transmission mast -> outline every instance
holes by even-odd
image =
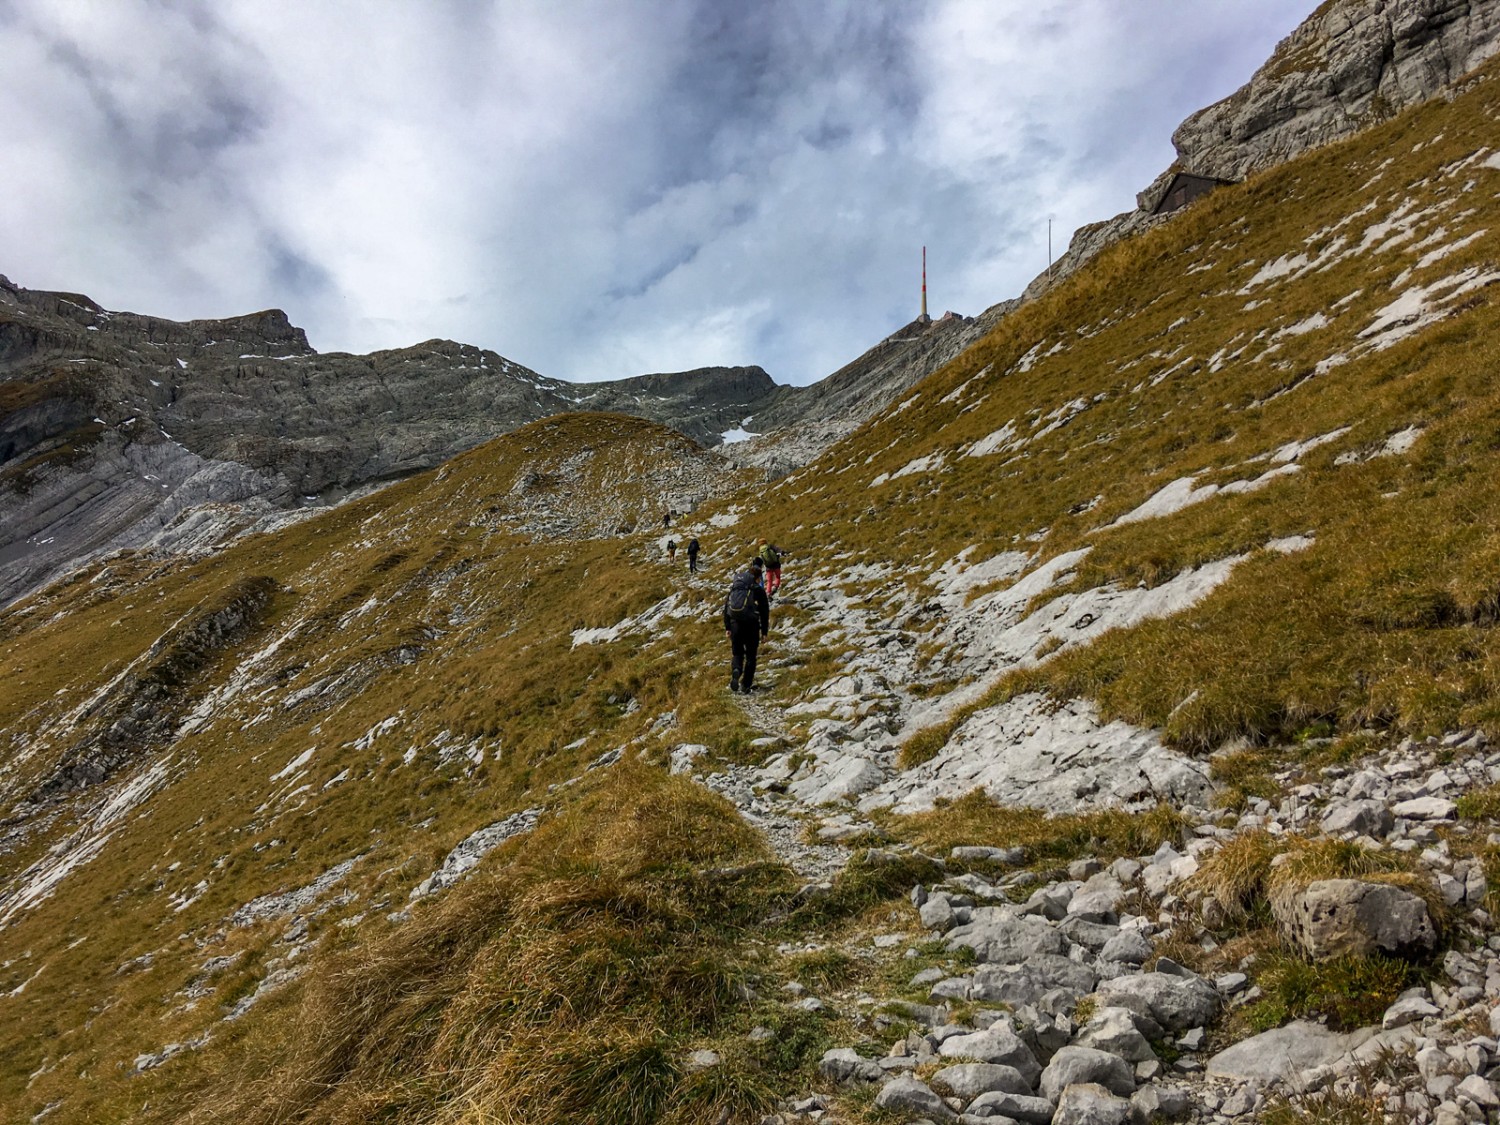
[[[927,299],[926,256],[926,249],[925,244],[922,249],[922,270],[921,293],[921,310],[919,321],[924,324],[930,323],[930,317],[928,312]]]

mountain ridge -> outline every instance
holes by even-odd
[[[781,427],[841,418],[822,443],[847,430],[853,404],[867,402],[867,414],[941,360],[919,348],[915,365],[895,359],[834,381],[839,393],[779,386],[758,366],[707,368],[586,384],[556,381],[474,346],[439,340],[359,356],[316,352],[280,309],[217,320],[182,322],[104,310],[85,296],[24,290],[5,279],[0,285],[0,507],[6,531],[0,539],[0,597],[11,599],[101,551],[144,547],[209,550],[255,528],[277,526],[310,501],[334,499],[415,472],[526,422],[564,412],[603,409],[655,418],[710,446],[757,414],[768,411]],[[690,508],[699,498],[685,493],[662,498],[666,507]],[[929,329],[943,336],[969,322],[951,317]]]

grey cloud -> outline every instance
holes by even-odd
[[[724,363],[761,363],[778,378],[805,382],[830,372],[916,314],[919,246],[930,246],[933,306],[973,313],[1016,292],[1045,265],[1045,217],[1057,214],[1057,237],[1118,210],[1172,157],[1167,137],[1181,116],[1238,85],[1300,14],[1290,0],[1227,0],[1213,5],[1089,0],[934,0],[920,5],[782,0],[730,6],[711,0],[441,2],[387,6],[283,5],[262,0],[120,0],[102,9],[103,29],[38,0],[0,0],[0,48],[15,78],[0,89],[0,115],[26,124],[0,141],[0,241],[14,257],[0,267],[21,284],[83,290],[107,304],[180,317],[223,315],[282,304],[318,347],[365,351],[443,335],[497,350],[552,376],[585,379]]]

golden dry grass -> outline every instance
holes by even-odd
[[[759,1105],[770,1062],[732,1046],[744,911],[765,905],[759,876],[706,889],[688,867],[742,866],[746,845],[723,806],[692,804],[626,770],[563,788],[604,751],[625,747],[658,764],[675,741],[707,743],[717,757],[744,761],[758,730],[724,703],[712,596],[680,587],[643,533],[567,542],[532,540],[527,505],[575,455],[580,490],[645,528],[660,509],[651,471],[702,454],[639,420],[579,416],[540,423],[314,520],[199,562],[111,559],[0,615],[0,741],[8,806],[43,783],[77,736],[59,721],[246,574],[278,584],[254,634],[192,674],[180,707],[207,706],[208,722],[175,740],[171,794],[116,824],[106,851],[0,934],[0,1101],[28,1114],[61,1100],[51,1122],[162,1118],[212,1088],[218,1108],[270,1120],[505,1120],[493,1106],[513,1095],[565,1107],[635,1075],[640,1097],[608,1103],[618,1120],[686,1120]],[[980,707],[1029,689],[1094,699],[1106,716],[1157,727],[1184,748],[1290,740],[1310,730],[1431,733],[1463,723],[1500,735],[1500,538],[1490,517],[1500,480],[1500,316],[1492,287],[1477,289],[1424,331],[1381,351],[1363,351],[1360,334],[1405,287],[1495,267],[1492,239],[1458,240],[1500,223],[1490,169],[1458,166],[1491,140],[1500,97],[1492,63],[1483,83],[1212,197],[1097,259],[915,389],[911,407],[883,415],[796,475],[734,495],[747,527],[791,549],[800,577],[864,562],[892,566],[901,578],[848,586],[872,613],[923,590],[919,575],[964,549],[1036,551],[1036,562],[1089,546],[1068,587],[1157,585],[1200,563],[1248,553],[1232,580],[1187,612],[1113,633],[988,686]],[[1183,830],[1169,812],[1047,817],[970,798],[884,828],[931,850],[976,843],[1024,846],[1041,865],[1083,854],[1145,854]],[[297,887],[353,856],[352,901],[312,919],[314,975],[225,1026],[218,1018],[284,955],[283,921],[239,928],[224,922],[251,897]],[[557,825],[496,859],[467,890],[384,938],[381,918],[469,832],[533,804],[553,808]],[[1300,472],[1145,522],[1112,524],[1175,479],[1220,484],[1252,478],[1276,448],[1347,427],[1348,432],[1300,458]],[[1426,267],[1403,248],[1334,259],[1337,240],[1389,219],[1409,200],[1422,219],[1410,242],[1444,227],[1455,248]],[[1240,909],[1275,874],[1249,845],[1203,883]],[[606,645],[573,646],[573,629],[612,627],[675,594],[695,612]],[[7,842],[6,867],[19,872],[83,823],[63,806],[34,834]],[[836,672],[847,639],[811,647],[781,678],[788,699]],[[132,1079],[133,1057],[208,1030],[214,1045]],[[1329,254],[1328,268],[1252,287],[1260,266],[1300,253]],[[861,868],[836,903],[853,918],[891,888]],[[195,1006],[181,994],[208,956],[243,955]],[[695,1076],[682,1071],[680,1050],[699,1041],[721,1044],[731,1065]],[[962,451],[1011,423],[1026,447],[974,458]],[[1353,871],[1362,856],[1305,856],[1293,871]],[[966,712],[911,743],[911,758],[937,750]],[[1370,456],[1414,424],[1422,436],[1406,455]],[[1308,533],[1315,544],[1293,555],[1261,550],[1266,541]],[[935,453],[946,470],[870,482]],[[1256,760],[1227,763],[1245,792],[1265,778]],[[269,780],[311,747],[315,753],[293,785]],[[1042,420],[1075,400],[1088,405],[1048,433]],[[830,916],[811,911],[784,924],[823,927]],[[1286,334],[1321,313],[1326,327]]]

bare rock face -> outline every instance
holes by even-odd
[[[805,387],[781,387],[756,406],[744,429],[760,436],[746,442],[723,446],[722,452],[734,465],[753,465],[781,475],[812,460],[824,449],[850,433],[916,383],[958,355],[985,334],[1019,301],[1000,302],[975,318],[950,313],[938,319],[910,323],[824,379]]]
[[[1414,893],[1392,885],[1348,879],[1319,880],[1300,890],[1289,889],[1272,896],[1272,910],[1285,941],[1313,960],[1348,955],[1369,955],[1376,952],[1405,956],[1431,952],[1436,946],[1436,932],[1424,900]]]
[[[1500,4],[1490,0],[1343,0],[1322,6],[1282,43],[1250,82],[1229,97],[1187,118],[1173,136],[1181,166],[1195,173],[1233,180],[1283,162],[1308,150],[1348,136],[1408,106],[1426,100],[1500,51]]]
[[[714,368],[581,385],[545,378],[490,351],[440,340],[364,356],[318,353],[280,309],[226,319],[180,322],[105,310],[83,295],[25,290],[0,276],[0,605],[90,559],[119,549],[212,550],[247,530],[266,528],[290,513],[428,468],[489,439],[544,417],[577,411],[612,411],[659,421],[709,445],[781,389],[758,367]]]
[[[1500,51],[1500,0],[1333,0],[1322,5],[1285,40],[1245,86],[1221,101],[1188,117],[1173,134],[1178,161],[1137,195],[1137,208],[1078,230],[1061,258],[1029,284],[1023,297],[1034,298],[1073,273],[1103,249],[1163,219],[1151,214],[1177,170],[1233,182],[1290,160],[1311,149],[1347,137],[1407,107],[1428,100]]]

